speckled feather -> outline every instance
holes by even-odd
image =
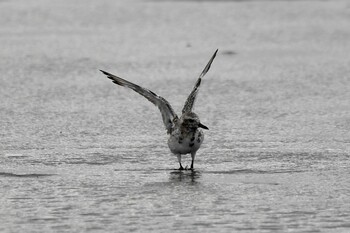
[[[174,119],[178,118],[176,114],[171,106],[167,100],[151,91],[147,89],[116,76],[105,71],[101,70],[100,71],[104,74],[116,84],[118,85],[127,87],[133,90],[143,96],[151,102],[158,107],[162,115],[163,122],[168,132],[169,134],[174,126]]]

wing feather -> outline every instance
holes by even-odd
[[[172,130],[174,125],[174,120],[178,118],[168,101],[162,97],[147,89],[121,78],[102,70],[99,70],[104,74],[116,84],[122,86],[127,87],[133,90],[143,96],[159,108],[160,111],[162,116],[163,122],[169,134]]]
[[[214,59],[215,58],[218,51],[218,49],[217,49],[199,76],[192,91],[188,97],[183,108],[182,113],[191,112],[195,102],[196,98],[201,82],[201,78],[205,76],[205,75],[209,70]]]

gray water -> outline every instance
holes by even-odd
[[[125,154],[103,150],[99,152],[83,149],[75,154],[65,154],[53,156],[37,152],[27,156],[9,156],[1,161],[6,167],[0,175],[3,194],[1,198],[3,223],[0,230],[11,232],[58,232],[62,231],[77,232],[98,231],[102,232],[151,231],[160,232],[169,230],[190,232],[203,231],[208,232],[217,229],[222,231],[259,232],[333,232],[347,232],[349,228],[349,168],[348,157],[343,155],[260,153],[227,153],[218,154],[208,153],[198,159],[196,171],[177,171],[172,169],[165,159],[158,159],[163,153],[148,147],[139,149],[131,149]],[[139,157],[147,155],[147,160],[143,157],[139,163]]]
[[[74,1],[0,1],[0,99],[0,232],[7,232],[282,232],[350,232],[350,226],[350,105],[350,68],[349,3],[345,1],[237,1],[181,1],[177,2],[143,1]],[[166,144],[167,137],[158,109],[142,97],[109,81],[97,69],[104,69],[146,87],[167,99],[179,113],[199,74],[216,48],[220,50],[201,87],[195,109],[201,121],[211,129],[205,132],[205,140],[197,154],[194,171],[179,171],[176,157],[172,156]],[[190,156],[185,156],[183,165],[190,165]]]

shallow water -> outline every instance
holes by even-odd
[[[100,154],[89,150],[82,150],[80,155],[73,156],[64,154],[49,158],[36,152],[28,156],[20,155],[8,155],[1,161],[2,211],[1,218],[5,220],[0,229],[16,232],[24,230],[34,231],[131,231],[136,230],[161,232],[166,230],[195,232],[211,230],[253,232],[290,231],[294,232],[347,231],[349,227],[348,219],[350,215],[349,196],[349,156],[338,154],[245,153],[243,152],[216,154],[215,163],[211,153],[199,157],[195,171],[179,171],[172,169],[176,162],[167,161],[161,153],[147,148],[136,150],[130,150],[128,155],[104,152]],[[137,159],[146,149],[148,163],[138,163]]]
[[[122,1],[83,1],[55,3],[44,1],[1,1],[0,92],[0,137],[0,232],[214,232],[350,232],[350,202],[350,143],[349,124],[350,74],[348,3],[344,1],[297,1],[293,2],[267,1],[198,1],[165,2],[155,1],[134,1],[127,4]],[[149,88],[169,101],[178,113],[198,76],[216,48],[220,49],[210,71],[203,80],[196,107],[196,113],[210,130],[205,132],[205,141],[197,154],[194,171],[178,171],[177,157],[171,156],[166,144],[167,138],[158,110],[143,98],[130,91],[114,85],[97,70],[104,69]],[[190,165],[190,155],[183,158],[185,167]]]

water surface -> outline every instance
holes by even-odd
[[[48,1],[1,1],[0,58],[0,130],[0,232],[290,232],[350,232],[350,168],[349,101],[350,97],[349,14],[348,1],[270,1],[170,2],[134,1],[127,4],[121,1],[85,1],[52,3]],[[169,101],[179,113],[197,77],[217,47],[220,51],[209,72],[203,80],[196,107],[202,122],[211,129],[205,132],[205,142],[197,154],[194,171],[179,171],[176,157],[171,156],[166,144],[167,138],[158,109],[137,94],[112,84],[97,69],[107,70],[149,88]],[[187,155],[183,164],[189,166],[191,158]]]

